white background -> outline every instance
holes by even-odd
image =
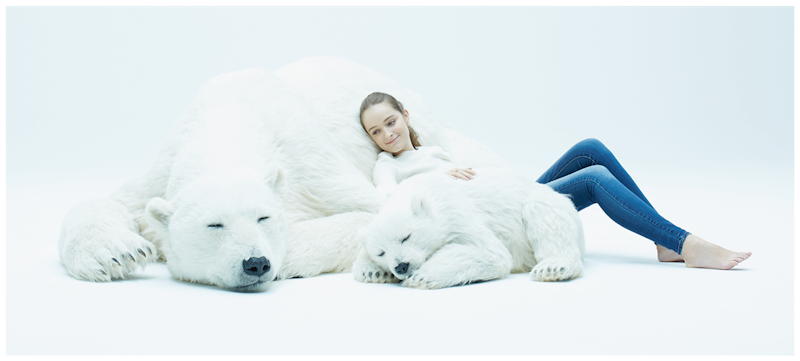
[[[788,7],[660,8],[15,8],[6,9],[7,293],[7,353],[15,354],[581,354],[793,354],[793,9]],[[674,223],[710,241],[755,255],[735,271],[689,270],[681,264],[658,264],[652,243],[615,225],[595,206],[581,212],[587,237],[586,271],[579,279],[557,284],[534,283],[519,275],[493,282],[430,292],[355,283],[349,273],[277,282],[264,294],[240,294],[173,281],[163,265],[152,265],[136,280],[94,285],[69,278],[58,263],[56,246],[61,219],[71,206],[85,199],[103,197],[152,162],[165,135],[207,79],[222,73],[252,67],[275,70],[304,56],[334,55],[368,66],[424,97],[432,109],[463,132],[488,145],[525,174],[536,177],[577,141],[591,136],[602,140],[618,157],[656,208]]]

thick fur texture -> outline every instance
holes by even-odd
[[[363,233],[364,247],[353,267],[354,276],[361,282],[402,282],[403,286],[426,289],[434,289],[501,278],[512,272],[530,272],[531,279],[538,281],[557,281],[575,278],[581,273],[584,242],[582,226],[576,210],[569,199],[546,186],[532,181],[525,181],[512,171],[492,168],[479,168],[474,179],[466,181],[456,179],[444,174],[427,174],[411,177],[403,182]]]
[[[177,279],[244,291],[264,290],[271,280],[294,277],[308,277],[327,272],[341,272],[350,268],[359,250],[358,230],[369,223],[385,202],[370,181],[379,150],[360,126],[358,107],[365,96],[376,90],[396,95],[412,113],[412,123],[423,145],[437,145],[452,154],[458,163],[475,167],[508,167],[505,162],[487,148],[461,134],[434,115],[420,98],[372,70],[348,61],[327,57],[305,58],[274,72],[252,69],[220,75],[205,85],[174,127],[152,167],[120,187],[107,198],[88,201],[75,206],[65,217],[59,242],[60,258],[69,274],[81,280],[102,281],[125,278],[152,261],[165,260],[172,275]],[[264,257],[270,265],[247,263]],[[269,270],[261,275],[250,274],[257,270]]]

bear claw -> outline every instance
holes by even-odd
[[[392,283],[399,282],[399,279],[393,276],[390,272],[376,271],[363,271],[357,279],[358,281],[368,283]]]
[[[426,281],[423,277],[417,276],[412,275],[403,281],[402,286],[413,288],[424,289],[439,289],[445,287],[445,285],[440,284],[429,281]]]
[[[531,280],[548,282],[553,281],[562,281],[572,279],[576,277],[580,274],[580,268],[581,270],[580,262],[573,262],[569,266],[563,265],[559,265],[559,263],[563,264],[571,261],[557,260],[547,260],[534,267],[530,274]],[[551,263],[556,263],[555,265]]]

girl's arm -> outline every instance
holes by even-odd
[[[473,178],[477,173],[471,168],[465,168],[459,167],[452,156],[437,146],[433,146],[432,149],[434,155],[448,162],[453,164],[455,167],[449,170],[445,173],[453,177],[458,179],[469,180]]]

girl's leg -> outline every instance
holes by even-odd
[[[651,208],[654,208],[613,154],[603,143],[596,139],[590,138],[578,143],[570,149],[536,181],[544,184],[582,169],[594,165],[602,165],[629,190]],[[683,258],[677,253],[656,243],[657,249],[657,257],[659,261],[666,262],[682,262]]]
[[[658,260],[663,261],[681,261],[685,259],[687,267],[728,269],[750,257],[751,252],[733,252],[702,239],[681,229],[659,215],[613,154],[599,140],[590,138],[576,144],[536,181],[546,183],[561,193],[569,194],[579,211],[597,202],[610,218],[622,226],[655,242],[658,250]],[[605,169],[595,169],[580,175],[574,173],[593,166],[601,166]],[[600,183],[606,183],[605,188]]]
[[[546,171],[537,180],[538,183],[545,184],[557,179],[575,172],[581,169],[594,165],[599,165],[603,166],[624,186],[651,208],[654,208],[613,154],[603,143],[598,140],[593,138],[589,138],[578,143],[570,149],[563,155]]]
[[[624,185],[604,166],[593,165],[559,178],[546,184],[560,193],[570,195],[578,211],[596,202],[610,218],[625,228],[654,241],[658,245],[665,247],[684,257],[687,267],[725,269],[730,269],[750,256],[749,252],[733,252],[703,240],[676,226],[662,217],[651,207]]]
[[[573,202],[579,211],[593,204],[597,203],[610,218],[625,228],[677,253],[680,254],[688,232],[676,226],[657,213],[648,203],[619,180],[604,165],[591,165],[546,183],[557,192],[570,195]]]

